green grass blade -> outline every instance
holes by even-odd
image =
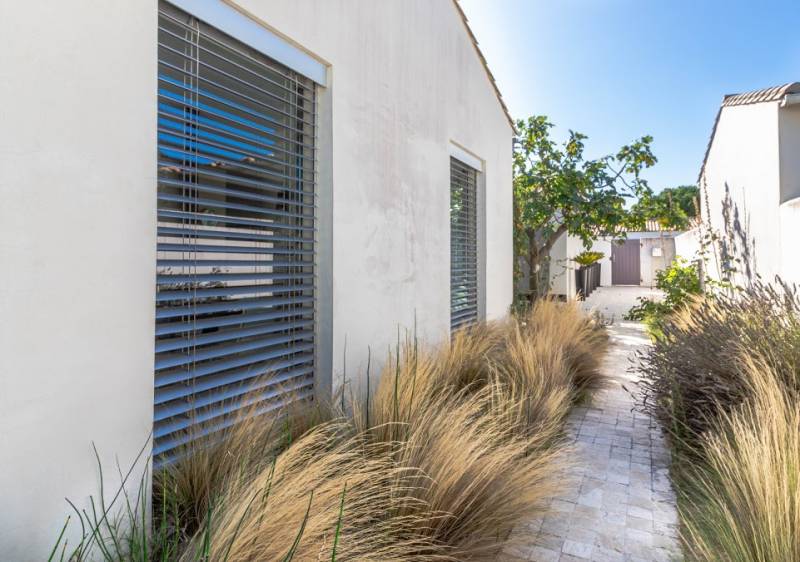
[[[314,494],[313,489],[310,494],[309,502],[306,513],[302,522],[301,526],[295,539],[292,546],[287,554],[283,559],[283,562],[289,562],[292,560],[299,545],[307,523],[309,516]]]
[[[347,482],[345,482],[342,493],[338,518],[334,539],[331,561],[334,562],[336,561],[336,553],[340,535],[343,518],[344,505],[347,486]]]
[[[223,561],[227,562],[232,547],[236,537],[241,529],[242,524],[246,518],[252,505],[254,501],[258,496],[257,492],[253,496],[249,502],[242,516],[237,523],[236,527],[226,550],[225,555]]]
[[[71,518],[71,516],[68,516],[55,544],[48,559],[48,562],[52,562],[64,535]]]

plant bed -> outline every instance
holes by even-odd
[[[639,358],[644,384],[646,410],[659,419],[669,435],[673,454],[672,473],[677,492],[682,523],[681,534],[688,559],[695,560],[786,562],[800,559],[800,484],[797,471],[800,464],[800,301],[791,287],[756,284],[744,290],[693,297],[672,313],[661,318],[653,346]]]
[[[287,409],[282,417],[244,416],[240,423],[209,440],[191,441],[178,460],[155,474],[152,530],[137,517],[138,506],[122,510],[122,520],[108,526],[101,513],[115,511],[115,506],[104,506],[99,517],[83,517],[84,543],[72,559],[135,560],[385,560],[494,560],[513,540],[512,530],[519,524],[547,512],[547,499],[561,486],[560,470],[568,462],[561,432],[572,405],[604,382],[599,366],[608,340],[603,328],[572,305],[541,300],[522,316],[460,330],[444,345],[433,348],[419,345],[413,335],[400,342],[387,360],[373,394],[355,392],[348,400],[337,399],[331,404]],[[53,551],[70,555],[61,543]]]

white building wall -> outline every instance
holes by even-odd
[[[69,511],[64,496],[82,502],[99,488],[90,442],[96,442],[105,467],[113,472],[115,454],[125,468],[145,441],[152,426],[156,188],[156,60],[157,2],[103,3],[79,1],[67,3],[4,3],[0,9],[5,47],[0,52],[0,115],[4,133],[0,139],[0,262],[5,273],[0,302],[4,317],[0,334],[0,448],[3,452],[0,490],[5,505],[0,518],[0,552],[10,560],[38,560],[47,555]],[[341,372],[346,339],[349,380],[364,365],[369,344],[375,354],[395,343],[398,327],[411,329],[416,321],[421,337],[439,341],[447,338],[449,323],[449,155],[454,142],[482,160],[486,195],[482,221],[486,237],[485,308],[489,319],[505,315],[512,300],[511,130],[452,0],[407,0],[389,3],[364,0],[240,0],[239,5],[255,18],[329,65],[329,88],[321,99],[322,183],[332,202],[332,245],[333,359],[336,375]]]
[[[724,233],[723,204],[727,192],[731,206],[731,221],[738,225],[733,234],[742,255],[749,253],[748,263],[753,274],[757,273],[767,280],[780,273],[782,252],[781,245],[779,136],[778,132],[779,106],[778,101],[740,106],[723,107],[705,166],[701,185],[708,202],[702,201],[702,213],[716,232]],[[713,258],[707,272],[717,279],[721,271]],[[737,267],[744,273],[746,263]],[[738,280],[744,281],[744,274]]]
[[[126,469],[147,440],[152,427],[153,407],[154,289],[156,249],[156,52],[157,15],[155,2],[101,2],[78,0],[71,2],[0,2],[3,43],[0,55],[0,264],[4,276],[0,290],[0,493],[0,559],[19,562],[46,559],[70,510],[65,497],[88,509],[86,496],[99,493],[98,473],[91,447],[94,441],[107,474],[106,491],[115,489],[115,456]]]
[[[550,252],[550,290],[552,294],[564,296],[571,298],[577,294],[575,271],[578,265],[573,261],[577,255],[586,250],[580,238],[564,233],[557,239]],[[602,239],[594,241],[589,250],[604,253],[600,261],[601,265],[601,286],[611,286],[611,241]]]
[[[671,265],[675,257],[676,252],[674,238],[666,236],[640,237],[640,268],[641,286],[655,287],[657,273]]]
[[[600,286],[611,286],[612,282],[612,264],[611,260],[612,246],[612,242],[608,240],[598,240],[593,243],[591,250],[602,253],[604,257],[599,260],[601,265],[601,275]]]
[[[331,65],[333,169],[333,354],[335,375],[341,373],[346,337],[348,378],[353,378],[366,363],[367,346],[383,351],[396,343],[397,329],[413,329],[415,314],[420,335],[437,341],[446,337],[449,327],[449,144],[453,141],[485,162],[486,312],[489,319],[506,315],[512,299],[513,249],[512,245],[511,130],[452,0],[406,0],[402,2],[376,2],[369,0],[238,0],[243,9]]]
[[[675,235],[675,252],[676,256],[682,258],[687,261],[691,262],[701,258],[700,233],[699,228],[695,228]]]

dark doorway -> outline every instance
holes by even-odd
[[[612,285],[639,285],[641,280],[640,275],[640,245],[639,240],[627,240],[620,244],[614,243],[612,246]]]

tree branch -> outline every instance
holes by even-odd
[[[552,247],[561,235],[567,231],[567,227],[566,224],[561,224],[551,235],[545,242],[539,250],[539,255],[549,254]]]

